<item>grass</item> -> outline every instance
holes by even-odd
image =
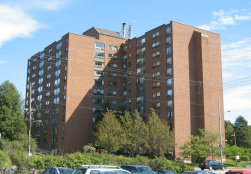
[[[227,166],[228,169],[241,169],[242,168],[243,170],[243,165],[246,165],[251,164],[251,161],[243,161],[237,162],[237,165],[235,160],[227,160],[223,163]],[[251,168],[247,167],[247,169],[251,169]]]

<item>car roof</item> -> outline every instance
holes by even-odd
[[[80,169],[85,168],[87,169],[88,168],[95,168],[110,169],[122,169],[120,167],[116,166],[102,165],[81,165],[76,168],[82,168]]]
[[[148,166],[138,165],[123,165],[120,167],[124,166],[137,167],[146,167]]]
[[[244,170],[238,169],[240,170],[230,170],[225,173],[251,173],[251,170]]]

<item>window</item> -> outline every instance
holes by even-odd
[[[44,63],[44,61],[40,61],[39,66],[41,69],[43,67]]]
[[[153,105],[153,109],[161,108],[160,107],[160,103],[154,103]]]
[[[95,44],[95,48],[104,50],[105,46],[105,44],[99,43],[96,42]]]
[[[67,55],[65,58],[65,61],[69,60],[68,59]]]
[[[152,84],[152,88],[160,87],[160,82],[155,82]]]
[[[49,71],[51,69],[51,65],[48,65],[47,67],[47,71]]]
[[[43,78],[39,78],[38,83],[38,84],[42,84],[43,82]]]
[[[145,67],[140,67],[142,68],[137,68],[137,75],[140,74],[145,73]]]
[[[65,121],[65,115],[62,115],[62,121]]]
[[[160,76],[160,72],[154,72],[152,75],[153,78],[159,76]]]
[[[59,97],[55,98],[54,97],[53,103],[55,104],[59,104]]]
[[[159,32],[154,33],[152,34],[152,38],[154,38],[158,36],[159,36]]]
[[[145,79],[144,77],[139,77],[141,78],[137,78],[137,84],[141,84],[144,83]]]
[[[61,56],[61,51],[60,51],[56,53],[56,58],[60,58]]]
[[[62,42],[61,41],[57,43],[56,48],[57,50],[61,48],[62,44]]]
[[[109,90],[108,93],[108,95],[111,95],[116,96],[117,95],[117,91],[113,91]]]
[[[106,57],[105,56],[105,53],[100,52],[96,51],[95,52],[95,57],[102,58]]]
[[[102,104],[103,103],[103,99],[101,98],[94,98],[93,100],[93,104]]]
[[[145,63],[145,57],[142,58],[138,59],[137,60],[137,65],[140,65]]]
[[[39,70],[39,76],[42,76],[43,74],[43,69],[41,70]]]
[[[117,73],[108,72],[108,77],[112,77],[116,78],[118,76]]]
[[[143,39],[137,41],[137,47],[142,45],[145,44],[145,38],[141,38]]]
[[[94,75],[97,76],[103,76],[104,74],[104,72],[99,70],[94,70]]]
[[[49,55],[52,51],[52,48],[48,49],[48,53]]]
[[[36,62],[37,59],[35,57],[33,60],[33,63]]]
[[[45,77],[48,79],[52,78],[51,77],[51,74],[49,74]]]
[[[172,75],[172,70],[173,69],[169,68],[167,70],[167,75]]]
[[[48,129],[45,129],[44,131],[44,135],[47,135],[48,133]]]
[[[128,80],[128,86],[131,85],[131,80]]]
[[[172,96],[172,89],[168,90],[167,91],[167,96]]]
[[[145,47],[142,48],[137,50],[137,56],[140,55],[144,55],[145,53]]]
[[[36,68],[36,66],[34,66],[33,65],[32,70],[35,70]]]
[[[54,86],[56,86],[60,85],[60,78],[55,80],[54,81]]]
[[[55,67],[60,67],[61,64],[61,60],[57,60],[55,64]]]
[[[119,49],[117,48],[119,47],[110,45],[109,44],[108,49],[111,50],[117,51]]]
[[[131,73],[133,72],[129,71],[128,72],[128,76],[131,76]]]
[[[50,87],[50,83],[47,83],[46,86],[48,89]]]
[[[171,33],[171,27],[167,27],[166,29],[166,33],[169,34]]]
[[[168,86],[172,86],[172,79],[167,79],[167,84]]]
[[[169,108],[172,107],[172,100],[171,100],[167,102],[167,105]]]
[[[152,48],[154,48],[158,46],[159,46],[159,41],[156,42],[152,44]]]
[[[130,104],[131,103],[131,99],[128,99],[128,104]]]
[[[66,47],[65,50],[65,52],[68,52],[68,47]]]
[[[155,68],[160,66],[160,62],[158,61],[159,62],[155,62],[152,64],[152,68]]]
[[[109,54],[108,53],[108,58],[111,59],[117,59],[117,55]]]
[[[48,119],[45,119],[44,123],[47,124],[48,124],[49,120],[48,122]]]
[[[160,55],[160,51],[158,51],[152,54],[152,58],[158,57]]]
[[[61,70],[59,69],[55,71],[55,77],[56,77],[60,76]]]
[[[63,89],[64,89],[65,92],[66,90],[66,84]]]
[[[96,86],[103,86],[104,84],[104,80],[100,80],[96,79],[95,78],[94,83]]]
[[[65,127],[62,127],[62,131],[63,133],[65,129],[63,128]]]
[[[113,68],[117,68],[117,64],[113,63],[109,63],[108,66],[108,67]]]
[[[49,105],[49,101],[46,101],[45,104],[47,107]]]
[[[69,40],[69,39],[70,38],[66,38],[65,40],[67,44]]]
[[[41,87],[38,87],[38,91],[39,93],[42,92],[43,88],[43,86],[39,86]]]
[[[96,61],[95,62],[95,66],[99,66],[103,67],[104,66],[104,62]]]
[[[108,81],[108,86],[111,86],[116,87],[117,86],[117,82],[112,81]]]
[[[67,66],[65,66],[64,69],[65,73],[67,70]]]
[[[35,78],[36,76],[36,74],[32,74],[32,78]]]
[[[115,100],[108,100],[108,103],[112,105],[116,105],[117,103],[117,101]]]
[[[167,115],[170,120],[173,116],[173,113],[171,112],[167,112]]]
[[[137,97],[136,101],[137,99],[137,103],[144,103],[145,97],[146,96],[140,96],[142,97]]]
[[[60,91],[60,88],[56,88],[55,90],[54,88],[54,95],[59,95]]]
[[[131,57],[131,53],[129,53],[128,55],[129,59]]]
[[[34,86],[35,86],[35,82],[32,82],[31,85]]]
[[[167,50],[167,54],[171,54],[171,47],[168,47]]]
[[[49,114],[49,110],[45,110],[45,115],[48,115]]]
[[[47,60],[49,63],[52,59],[52,58],[51,55]]]
[[[168,57],[167,60],[167,64],[171,64],[171,57]]]
[[[166,39],[166,43],[169,44],[171,44],[171,37],[167,37]]]
[[[137,87],[137,93],[144,93],[145,91],[145,87],[143,86],[141,87]]]
[[[64,137],[61,137],[61,142],[64,142]]]
[[[104,94],[104,90],[102,89],[93,89],[93,93],[98,95],[102,94],[100,95]]]
[[[44,57],[44,53],[41,53],[40,55],[40,59],[43,59]]]
[[[160,92],[155,92],[157,93],[153,93],[152,96],[154,98],[159,98],[160,96]]]

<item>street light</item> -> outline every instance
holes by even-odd
[[[219,116],[216,115],[211,113],[208,113],[208,115],[212,115],[218,118],[219,118],[219,127],[220,139],[220,143],[219,148],[221,156],[221,164],[223,164],[223,160],[222,147],[222,136],[221,125],[221,121],[220,106],[220,100],[218,96],[219,113]],[[226,111],[223,115],[224,117],[225,113],[230,112],[231,111],[230,110]]]

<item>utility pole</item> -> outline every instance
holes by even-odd
[[[29,127],[28,130],[28,156],[31,156],[32,155],[30,151],[31,149],[30,145],[31,135],[31,111],[32,113],[31,108],[31,90],[32,86],[31,85],[31,81],[29,84],[29,112],[28,127]]]
[[[219,149],[220,149],[221,160],[221,164],[223,164],[223,160],[222,147],[222,135],[221,124],[221,120],[220,105],[220,99],[218,96],[218,100],[219,114],[219,125],[220,139],[220,145]]]

